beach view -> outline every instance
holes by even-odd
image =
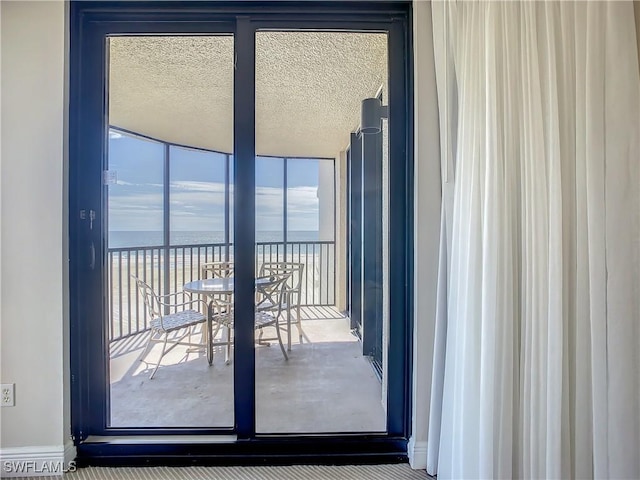
[[[149,321],[131,275],[142,278],[161,294],[180,290],[185,283],[200,278],[202,265],[208,262],[233,261],[233,156],[225,153],[173,145],[112,127],[109,136],[109,170],[112,180],[108,188],[109,223],[107,252],[108,280],[109,333],[112,340],[146,330]],[[278,261],[300,262],[305,266],[302,283],[302,304],[332,305],[335,301],[335,251],[333,159],[289,159],[274,157],[256,157],[256,273],[263,263]],[[170,155],[169,184],[165,185],[165,151]]]

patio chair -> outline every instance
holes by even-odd
[[[234,266],[233,262],[208,262],[201,265],[201,279],[214,278],[226,278],[233,277],[234,271]],[[209,295],[209,298],[218,300],[220,301],[216,308],[222,309],[225,304],[230,307],[232,306],[232,294],[222,293],[218,294]]]
[[[263,345],[270,345],[265,341],[277,339],[284,358],[288,361],[288,356],[283,344],[280,331],[281,325],[281,316],[283,309],[284,301],[286,294],[286,285],[291,276],[291,272],[281,272],[259,277],[256,282],[256,290],[257,302],[255,308],[255,329],[259,331],[257,343]],[[263,338],[263,329],[267,327],[274,327],[276,332],[276,338]]]
[[[254,330],[258,331],[258,338],[256,343],[269,346],[268,340],[277,340],[285,360],[289,360],[285,349],[280,331],[282,323],[281,318],[283,307],[283,300],[285,296],[285,287],[291,273],[281,273],[256,278],[256,297]],[[229,364],[230,350],[232,343],[234,319],[232,304],[224,304],[222,300],[213,298],[211,302],[217,302],[213,306],[213,312],[219,306],[221,313],[217,318],[215,314],[212,319],[226,328],[228,334],[226,344],[226,363]],[[264,338],[264,329],[268,327],[275,327],[276,336],[272,338]]]
[[[233,262],[228,262],[223,261],[219,262],[211,262],[205,263],[201,265],[201,279],[212,278],[225,278],[232,277],[234,273],[234,266]]]
[[[291,311],[292,307],[296,309],[296,325],[299,335],[299,343],[303,344],[303,338],[309,341],[302,328],[300,311],[301,303],[301,289],[304,267],[304,263],[284,262],[270,262],[262,264],[260,271],[260,276],[282,273],[291,273],[285,287],[285,294],[283,304],[283,308],[287,313],[287,324],[289,329],[291,322]],[[291,332],[288,330],[288,336],[287,349],[291,352]]]
[[[206,316],[201,312],[206,311],[206,303],[201,300],[192,300],[187,292],[180,292],[164,295],[159,295],[144,281],[133,275],[132,276],[143,299],[145,307],[150,318],[150,333],[148,341],[140,361],[143,361],[154,343],[163,343],[162,351],[156,365],[149,378],[153,379],[163,357],[179,344],[202,347],[202,345],[183,341],[185,337],[191,336],[193,326],[206,322]],[[176,338],[171,335],[182,330],[186,330]],[[167,348],[168,343],[172,343],[171,347]]]
[[[230,352],[232,343],[234,314],[233,309],[233,297],[222,294],[217,295],[209,295],[209,313],[211,317],[211,323],[208,331],[212,332],[209,341],[216,345],[225,345],[225,364],[229,366],[230,360]],[[225,328],[226,336],[221,340],[214,342],[214,340],[221,328]],[[213,331],[213,324],[215,324],[215,331]]]
[[[222,261],[220,262],[209,262],[201,265],[201,279],[214,278],[226,278],[233,277],[234,273],[234,266],[233,262],[228,262]],[[231,306],[232,302],[232,295],[224,293],[211,295],[210,298],[220,300],[218,308],[222,308],[224,303]]]

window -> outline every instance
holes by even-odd
[[[109,248],[162,246],[164,242],[164,222],[165,210],[169,213],[169,230],[170,246],[233,244],[233,155],[175,145],[141,136],[112,127],[109,132],[109,169],[117,178],[116,183],[109,186]],[[305,242],[333,242],[335,233],[334,159],[290,158],[258,156],[256,160],[256,241],[264,243]],[[165,153],[169,172],[168,198],[165,198]]]

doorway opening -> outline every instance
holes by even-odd
[[[76,178],[88,179],[73,186],[72,209],[91,212],[72,224],[74,275],[74,367],[78,372],[73,418],[79,451],[92,458],[98,440],[154,435],[218,435],[228,443],[247,438],[257,445],[297,437],[309,448],[332,439],[347,438],[355,453],[385,444],[393,454],[408,436],[409,330],[407,279],[410,259],[408,215],[395,222],[389,212],[409,209],[407,185],[410,103],[407,93],[407,23],[377,11],[363,24],[347,9],[344,17],[314,13],[296,22],[277,8],[268,20],[248,10],[237,18],[207,5],[208,14],[193,23],[190,8],[168,12],[171,22],[158,22],[154,16],[130,23],[117,16],[129,7],[115,6],[111,20],[90,6],[73,5],[78,27],[96,14],[103,19],[80,32],[76,58],[92,58],[100,68],[75,64],[82,91],[74,101],[79,137],[71,164]],[[360,128],[363,100],[374,97],[390,107],[376,134],[364,134]],[[87,243],[92,254],[89,265],[79,252]]]

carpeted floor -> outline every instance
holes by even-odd
[[[75,472],[65,474],[64,480],[175,480],[179,479],[190,480],[426,480],[434,477],[428,476],[424,470],[412,470],[408,464],[393,464],[391,465],[330,466],[306,465],[302,466],[254,467],[170,467],[118,468],[92,467],[79,469]],[[60,479],[60,477],[38,477],[42,479]]]

